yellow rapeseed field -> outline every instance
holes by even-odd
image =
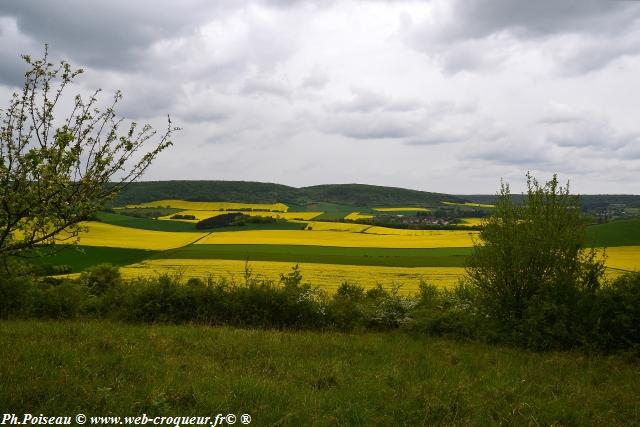
[[[359,233],[365,230],[370,227],[369,225],[352,223],[333,222],[313,221],[308,221],[307,224],[307,230],[324,231],[349,232]]]
[[[310,283],[333,292],[344,281],[358,284],[366,288],[374,287],[379,283],[388,288],[395,284],[402,285],[401,292],[407,294],[416,293],[421,279],[435,285],[443,287],[453,286],[464,273],[464,268],[446,267],[418,267],[414,268],[340,265],[326,264],[300,263],[300,267],[304,283]],[[146,277],[153,277],[163,274],[179,275],[185,280],[192,277],[224,279],[243,284],[245,267],[245,261],[221,260],[161,259],[163,260],[149,260],[121,268],[121,272],[125,278]],[[256,278],[278,281],[280,274],[289,272],[295,264],[286,262],[255,261],[248,264]]]
[[[640,246],[624,246],[622,247],[610,247],[606,249],[606,263],[607,267],[615,269],[631,271],[640,271]]]
[[[482,225],[483,218],[464,218],[462,223],[459,225],[474,226],[478,226]]]
[[[463,203],[447,202],[446,201],[441,203],[454,206],[466,206],[470,207],[489,208],[493,208],[496,206],[492,204],[486,204],[467,202]]]
[[[163,250],[181,247],[193,242],[206,234],[198,232],[170,232],[146,230],[119,226],[98,222],[85,222],[80,224],[87,227],[89,231],[80,233],[79,244],[83,245],[154,250]]]
[[[175,219],[176,221],[191,222],[197,222],[204,219],[227,213],[226,211],[214,210],[184,210],[177,213],[179,215],[192,215],[197,219],[193,220],[179,219]],[[176,214],[171,214],[157,218],[160,220],[171,220],[171,217]]]
[[[352,247],[420,248],[455,247],[467,247],[472,245],[472,237],[478,233],[474,231],[406,230],[393,230],[399,233],[389,234],[384,233],[376,234],[368,233],[371,229],[377,227],[371,227],[363,233],[350,233],[331,231],[303,230],[260,230],[212,233],[197,242],[199,244],[262,244],[285,245],[306,245]],[[407,232],[403,236],[400,232]],[[387,230],[381,227],[377,228]]]
[[[191,215],[195,217],[195,220],[175,219],[179,221],[190,222],[197,222],[204,219],[227,213],[236,212],[240,212],[246,215],[251,216],[273,217],[274,218],[290,220],[310,220],[322,214],[324,212],[290,212],[246,211],[231,211],[209,210],[185,210],[179,212],[178,215]],[[161,220],[170,220],[173,214],[157,218]]]
[[[288,210],[288,206],[282,203],[265,204],[251,203],[219,202],[199,202],[171,199],[165,199],[139,204],[127,205],[126,208],[143,208],[160,207],[164,208],[168,207],[172,208],[190,210],[226,210],[249,209],[255,209],[285,212]]]
[[[398,229],[374,226],[365,230],[364,233],[388,236],[414,236],[441,242],[443,247],[469,247],[473,245],[473,239],[478,237],[478,231],[452,230],[424,230],[402,229]]]
[[[374,215],[366,214],[362,214],[359,212],[352,212],[350,213],[344,217],[344,219],[349,220],[355,221],[360,220],[372,219]]]
[[[259,216],[271,216],[277,218],[289,220],[310,220],[318,216],[323,214],[323,212],[317,211],[311,211],[307,212],[290,212],[276,213],[272,212],[265,215],[260,215],[264,212],[244,212],[250,215]]]
[[[401,212],[406,211],[410,212],[423,211],[423,212],[430,211],[430,209],[422,207],[387,207],[381,208],[383,207],[379,208],[374,208],[372,209],[377,211],[384,212]]]

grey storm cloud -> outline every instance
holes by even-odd
[[[452,14],[455,19],[438,37],[444,39],[481,38],[508,30],[522,37],[545,36],[550,34],[571,32],[608,33],[612,30],[620,30],[634,23],[640,15],[638,5],[631,1],[573,0],[542,0],[527,2],[516,0],[452,0]]]
[[[124,117],[162,127],[168,113],[182,130],[175,139],[175,146],[149,169],[145,179],[221,179],[274,181],[292,185],[309,185],[340,181],[397,185],[426,190],[466,193],[493,192],[500,176],[521,176],[526,169],[574,174],[590,192],[640,192],[631,177],[640,172],[640,127],[637,123],[638,73],[640,66],[640,2],[588,0],[399,0],[395,1],[353,0],[185,0],[178,2],[116,0],[107,2],[18,0],[0,2],[0,95],[5,96],[20,87],[25,70],[20,54],[39,55],[48,42],[52,60],[65,59],[87,71],[71,89],[84,94],[103,87],[105,100],[118,88],[125,94],[117,112]]]
[[[494,164],[511,165],[521,166],[525,169],[545,169],[554,164],[555,162],[549,146],[544,144],[524,144],[511,140],[503,140],[493,143],[472,147],[465,155],[466,159],[476,160],[480,160]]]
[[[49,7],[38,0],[4,1],[0,6],[0,15],[14,18],[20,31],[28,35],[39,43],[47,42],[74,60],[90,66],[114,69],[135,69],[145,58],[144,52],[156,41],[189,33],[197,26],[213,16],[211,2],[204,0],[188,0],[177,2],[156,2],[117,0],[105,2],[89,2],[81,0],[62,0]],[[231,2],[214,2],[220,9]]]
[[[325,105],[325,132],[338,134],[348,138],[363,140],[392,139],[411,145],[430,145],[461,142],[469,139],[473,131],[469,130],[469,125],[462,126],[451,123],[450,118],[473,113],[476,108],[471,104],[459,104],[445,100],[429,101],[421,100],[415,97],[397,97],[368,88],[352,87],[350,98]]]
[[[524,2],[516,0],[453,0],[446,2],[434,2],[439,5],[429,19],[415,22],[410,18],[405,21],[404,32],[409,45],[434,57],[446,72],[453,73],[469,70],[482,70],[493,69],[516,53],[518,43],[544,40],[548,42],[542,50],[549,55],[562,73],[584,73],[601,69],[617,59],[640,52],[640,47],[637,42],[637,34],[640,30],[640,2],[629,1],[575,0],[543,0],[532,2]]]
[[[630,147],[638,145],[640,141],[640,132],[634,131],[622,131],[616,128],[606,116],[592,111],[579,110],[566,105],[553,105],[549,112],[542,116],[537,122],[543,131],[543,139],[548,143],[558,147],[573,148],[586,148],[601,156],[625,158]]]
[[[285,98],[285,99],[290,97],[292,93],[292,89],[286,81],[280,81],[267,78],[250,78],[245,81],[241,93],[248,95],[270,95]]]

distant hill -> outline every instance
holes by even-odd
[[[297,188],[279,184],[242,181],[149,181],[132,183],[116,197],[113,205],[120,205],[141,203],[164,199],[180,199],[194,201],[221,201],[255,203],[273,203],[280,202],[301,207],[311,204],[322,202],[345,205],[375,207],[392,206],[437,206],[443,201],[459,203],[469,201],[487,204],[494,204],[497,195],[454,195],[390,187],[360,184],[329,184]],[[627,207],[640,207],[640,195],[582,195],[581,199],[584,209],[605,208],[610,205],[623,204]],[[513,199],[521,200],[523,195],[515,194]]]
[[[313,203],[322,202],[374,207],[383,206],[434,206],[443,201],[462,202],[468,201],[460,196],[389,187],[359,184],[331,184],[297,188],[279,184],[241,181],[152,181],[132,183],[114,199],[114,205],[141,203],[164,199],[180,199],[194,201],[222,201],[256,203],[269,203],[282,202],[288,204],[303,206]]]

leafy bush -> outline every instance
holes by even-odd
[[[175,214],[170,217],[170,219],[193,220],[196,220],[196,218],[194,215],[176,214]]]
[[[202,220],[196,223],[196,229],[208,229],[219,228],[231,225],[237,218],[243,216],[243,214],[236,212],[232,212],[219,215]]]
[[[528,192],[522,204],[514,204],[507,184],[502,185],[493,215],[488,218],[470,257],[467,271],[470,283],[477,291],[477,304],[486,321],[486,326],[493,339],[537,349],[570,347],[575,346],[583,328],[583,311],[590,307],[604,274],[604,263],[595,249],[584,249],[586,222],[581,212],[579,199],[569,193],[568,185],[562,188],[554,174],[553,179],[542,186],[527,173]]]
[[[419,295],[413,296],[400,295],[398,286],[388,290],[379,285],[366,291],[356,284],[343,282],[332,297],[311,284],[305,284],[298,265],[282,276],[279,282],[268,281],[254,275],[248,264],[243,282],[235,283],[222,280],[192,278],[185,281],[180,277],[167,275],[123,281],[116,267],[100,265],[86,271],[79,279],[45,278],[29,275],[27,270],[20,275],[0,275],[0,318],[41,318],[62,319],[86,316],[136,322],[195,323],[211,325],[230,325],[244,327],[291,329],[382,330],[399,328],[421,334],[491,341],[507,341],[530,348],[544,350],[564,346],[604,352],[627,351],[640,355],[640,273],[630,273],[620,277],[607,286],[589,290],[558,286],[546,288],[532,297],[519,322],[511,325],[513,329],[497,328],[495,322],[487,317],[482,294],[476,287],[463,282],[451,289],[441,289],[425,283],[421,283]]]
[[[404,325],[407,330],[435,336],[449,336],[466,339],[473,338],[486,338],[481,328],[480,317],[475,304],[476,296],[474,290],[464,283],[460,283],[451,290],[445,289],[443,290],[426,283],[421,283],[418,297],[415,307],[411,313],[411,321]]]
[[[39,265],[33,265],[32,269],[33,273],[39,276],[46,276],[55,275],[68,274],[72,272],[72,267],[68,265],[60,265],[43,264]]]
[[[81,283],[86,287],[89,294],[94,295],[101,295],[110,288],[111,288],[118,284],[121,280],[121,276],[118,268],[110,264],[104,263],[89,268],[82,273],[80,277]]]
[[[368,315],[372,310],[363,288],[356,284],[352,284],[345,281],[338,288],[329,305],[329,316],[335,329],[350,330],[366,326]]]
[[[81,314],[85,311],[85,306],[88,302],[85,288],[77,282],[65,281],[59,283],[49,283],[41,282],[36,286],[32,287],[28,299],[28,305],[24,308],[29,310],[31,317],[55,319],[69,319],[74,318]]]
[[[28,303],[28,295],[33,285],[32,279],[27,276],[10,276],[0,275],[0,318],[21,317],[30,317],[31,314],[27,307]]]
[[[616,279],[608,286],[602,288],[599,294],[598,303],[598,317],[597,328],[592,335],[593,340],[597,340],[597,347],[609,351],[631,349],[640,355],[640,272],[626,274]]]
[[[366,293],[367,297],[372,300],[374,309],[372,314],[368,320],[368,326],[377,329],[385,329],[396,328],[410,321],[409,313],[415,307],[416,303],[415,299],[410,297],[406,297],[399,295],[400,286],[395,286],[388,292],[379,285]]]

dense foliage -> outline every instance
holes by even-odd
[[[0,278],[0,318],[43,318],[47,319],[102,318],[135,322],[197,323],[201,324],[284,329],[377,330],[402,329],[420,334],[490,341],[503,338],[504,330],[484,317],[477,292],[473,287],[462,284],[451,290],[444,290],[423,283],[417,296],[402,296],[397,289],[385,289],[380,286],[366,290],[356,284],[344,282],[333,296],[305,282],[297,267],[275,282],[261,279],[254,275],[249,264],[242,282],[236,283],[224,280],[185,278],[165,275],[147,279],[123,280],[116,267],[100,265],[89,269],[76,280],[34,277],[26,274]],[[594,351],[607,352],[624,350],[640,355],[640,273],[630,273],[591,293],[588,307],[578,303],[576,312],[560,311],[551,299],[541,305],[531,305],[539,311],[525,314],[530,339],[514,342],[527,348],[540,349],[582,348]],[[569,322],[573,327],[571,335],[564,334],[563,322]]]
[[[560,186],[556,176],[543,186],[527,174],[528,193],[521,204],[513,204],[508,184],[503,184],[493,214],[486,221],[469,259],[468,280],[478,295],[477,306],[497,339],[537,348],[548,348],[575,343],[578,336],[587,333],[580,317],[589,317],[594,309],[594,298],[604,278],[604,261],[596,249],[585,249],[586,222],[580,209],[579,199],[569,193],[569,188]]]
[[[202,230],[228,227],[243,226],[249,224],[263,224],[274,223],[278,221],[277,219],[272,217],[252,216],[237,212],[228,213],[217,215],[200,221],[195,224],[196,229]],[[282,222],[286,222],[283,219]]]

